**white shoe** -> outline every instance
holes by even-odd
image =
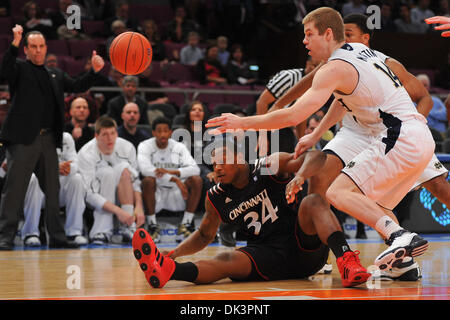
[[[78,235],[74,236],[69,236],[67,237],[69,241],[78,245],[87,245],[88,243],[88,242],[87,238],[81,235]]]
[[[328,264],[328,263],[324,265],[316,274],[331,274],[332,272],[333,267],[332,264]]]
[[[377,279],[384,281],[392,281],[396,280],[401,281],[417,281],[422,278],[421,271],[419,265],[413,261],[413,258],[409,257],[405,257],[402,263],[396,267],[391,269],[379,270],[372,272],[372,278]]]
[[[40,247],[41,245],[41,243],[39,237],[36,235],[29,235],[24,238],[24,246],[29,247]]]
[[[424,253],[428,247],[428,241],[419,236],[415,233],[410,232],[405,230],[400,230],[393,233],[388,241],[392,244],[376,258],[374,264],[379,267],[381,271],[388,269],[395,268],[402,264],[404,257],[413,257],[418,256]]]

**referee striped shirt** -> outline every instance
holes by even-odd
[[[283,70],[279,72],[270,80],[266,86],[266,89],[278,100],[282,96],[302,78],[304,74],[304,68],[298,68],[296,69],[289,69]],[[295,101],[291,103],[292,105]]]

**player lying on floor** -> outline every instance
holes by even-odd
[[[316,194],[307,195],[298,206],[295,196],[304,181],[320,171],[326,158],[320,151],[310,151],[295,159],[291,153],[276,153],[267,158],[260,159],[253,165],[246,163],[242,153],[235,150],[235,145],[228,141],[226,145],[216,147],[212,153],[213,166],[219,182],[207,192],[205,203],[206,211],[198,230],[169,253],[159,251],[148,233],[143,229],[138,229],[134,234],[132,243],[135,256],[151,286],[161,288],[170,280],[181,280],[200,284],[211,283],[227,277],[239,281],[274,280],[304,278],[314,274],[321,269],[327,260],[329,249],[335,254],[344,287],[349,287],[364,283],[371,276],[360,263],[357,252],[351,251],[340,226],[336,218],[322,197]],[[247,238],[247,246],[229,252],[221,253],[214,258],[192,262],[179,263],[174,260],[178,257],[191,255],[201,250],[213,241],[221,222],[238,225]],[[296,173],[295,179],[289,179]]]

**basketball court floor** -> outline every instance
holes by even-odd
[[[169,281],[163,289],[155,289],[149,286],[133,255],[131,246],[113,245],[98,247],[88,246],[75,250],[49,249],[45,247],[25,250],[19,247],[12,251],[0,252],[0,299],[67,300],[196,300],[200,301],[213,300],[349,300],[450,300],[450,234],[423,235],[431,243],[425,254],[416,259],[422,270],[423,278],[416,282],[402,282],[370,281],[363,285],[353,288],[342,288],[340,278],[333,256],[333,270],[331,274],[314,275],[307,279],[262,282],[236,283],[227,279],[208,285],[197,285],[180,281]],[[349,242],[353,250],[359,250],[362,263],[366,268],[370,268],[376,255],[386,247],[379,239],[357,240],[352,238]],[[209,258],[221,252],[235,249],[212,243],[204,250],[192,256],[180,258],[176,261],[192,261]],[[175,244],[162,244],[159,248],[171,250]],[[238,242],[238,246],[246,244]]]

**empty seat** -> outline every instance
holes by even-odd
[[[176,50],[179,53],[182,48],[188,44],[186,43],[177,43],[170,41],[164,41],[164,44],[166,48],[166,53],[167,57],[169,60],[173,60],[174,58],[174,54],[172,53]]]
[[[86,58],[91,56],[93,50],[97,50],[97,42],[92,40],[68,40],[67,43],[69,48],[70,54],[73,58]]]
[[[12,32],[13,22],[13,18],[11,17],[4,17],[0,18],[0,34],[11,34]]]
[[[82,21],[82,26],[84,33],[85,33],[92,36],[102,36],[104,28],[104,21],[90,21],[84,20],[86,21]]]
[[[65,70],[69,75],[73,77],[76,76],[85,71],[84,69],[85,65],[85,61],[84,60],[66,59],[65,62]]]
[[[166,78],[169,82],[173,83],[182,82],[188,82],[196,80],[194,79],[192,67],[187,66],[180,63],[171,63],[167,71]]]
[[[54,40],[47,40],[47,52],[50,53],[60,56],[69,56],[70,54],[69,48],[68,44],[66,40],[52,39]]]
[[[165,72],[161,67],[161,65],[159,61],[155,61],[150,64],[151,71],[151,73],[148,79],[156,82],[160,82],[165,81]]]

